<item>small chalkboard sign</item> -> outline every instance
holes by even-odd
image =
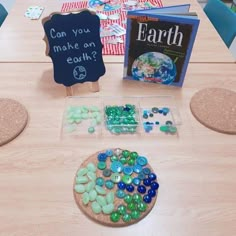
[[[99,77],[105,74],[105,68],[102,56],[102,46],[100,35],[100,20],[98,16],[87,10],[81,10],[83,11],[64,14],[59,13],[55,13],[46,18],[42,21],[45,33],[45,40],[47,45],[46,54],[51,57],[54,68],[54,76],[55,82],[62,84],[68,87],[77,83],[92,82],[98,81]]]

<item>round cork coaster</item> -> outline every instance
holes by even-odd
[[[73,192],[76,203],[83,213],[93,220],[99,223],[107,226],[116,227],[127,226],[136,223],[144,218],[151,210],[154,206],[156,201],[159,186],[156,175],[144,156],[139,156],[136,152],[132,152],[118,148],[98,152],[89,157],[82,163],[75,176]],[[92,208],[94,205],[95,211]]]
[[[192,113],[197,120],[204,125],[209,128],[219,132],[230,134],[236,134],[236,93],[232,91],[226,89],[218,88],[207,88],[197,92],[191,99],[190,106]]]
[[[28,114],[24,106],[22,105],[18,102],[12,99],[0,98],[0,146],[9,142],[15,138],[22,132],[25,127],[27,123],[28,118]]]

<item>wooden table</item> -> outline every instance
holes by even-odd
[[[61,2],[57,1],[35,0],[24,0],[26,1],[16,0],[14,6],[0,30],[0,62],[51,62],[51,58],[45,56],[45,50],[46,46],[43,40],[44,34],[43,28],[41,23],[41,19],[33,21],[24,17],[24,13],[29,6],[36,5],[44,6],[45,8],[42,17],[48,16],[52,12],[61,10]],[[201,21],[192,54],[190,62],[235,62],[235,60],[211,24],[198,3],[194,0],[190,0],[192,12],[193,11],[197,12]],[[104,56],[104,61],[107,62],[112,63],[116,62],[123,63],[123,56]],[[182,4],[187,2],[184,0],[179,0],[177,4],[174,0],[163,0],[164,5]]]
[[[51,63],[0,63],[1,79],[0,88],[1,96],[16,99],[25,105],[29,112],[29,122],[23,133],[16,139],[7,145],[0,147],[0,236],[15,235],[52,236],[101,235],[105,236],[140,235],[146,236],[157,235],[166,236],[173,235],[178,236],[200,235],[204,236],[227,235],[234,235],[236,231],[236,191],[234,191],[236,184],[236,142],[235,136],[218,133],[204,127],[192,116],[189,107],[189,103],[193,94],[200,89],[213,86],[227,88],[236,91],[236,75],[235,64],[190,64],[188,70],[185,83],[183,89],[132,81],[122,81],[122,64],[107,64],[107,74],[100,80],[102,90],[98,93],[90,94],[87,84],[75,86],[75,95],[88,96],[111,96],[115,94],[120,96],[173,95],[175,99],[182,118],[182,124],[179,130],[179,137],[174,139],[142,137],[138,138],[126,138],[122,136],[111,138],[104,137],[100,139],[90,138],[60,139],[60,131],[65,101],[65,89],[53,82],[52,67]],[[95,223],[82,214],[74,202],[72,189],[74,176],[77,169],[86,157],[94,152],[111,147],[119,147],[135,151],[147,155],[152,166],[159,177],[160,189],[157,203],[149,215],[137,224],[122,228],[110,228]]]

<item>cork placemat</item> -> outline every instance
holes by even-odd
[[[229,134],[236,134],[236,93],[232,91],[226,89],[218,88],[207,88],[197,92],[191,99],[190,106],[192,113],[197,120],[204,125],[209,128],[216,131]]]
[[[5,98],[0,98],[0,146],[5,144],[9,142],[15,138],[22,132],[25,127],[27,123],[28,118],[28,114],[24,106],[22,105],[18,102],[14,100]]]
[[[104,150],[96,153],[87,158],[82,164],[78,170],[74,180],[74,197],[77,204],[81,211],[91,219],[99,223],[107,226],[116,227],[127,226],[136,223],[141,220],[151,211],[155,204],[158,192],[159,185],[156,178],[156,175],[151,167],[148,163],[141,167],[138,165],[141,171],[138,175],[137,170],[137,164],[135,161],[133,166],[124,163],[124,156],[122,153],[126,152],[132,153],[127,150],[117,149]],[[107,192],[101,195],[97,192],[96,200],[90,199],[91,201],[84,203],[83,196],[87,194],[86,191],[94,191],[87,188],[90,183],[95,181],[95,192],[98,182],[98,178],[103,179],[105,184],[101,187]],[[113,205],[114,203],[114,208],[112,212],[104,213],[103,210],[103,205],[97,200],[99,195],[106,200],[108,195],[112,193],[114,197]],[[105,163],[106,163],[106,171],[108,168],[111,172],[111,176],[104,177],[103,170],[98,169],[98,157],[100,154],[105,155],[111,151],[111,155],[107,155]],[[133,169],[131,176],[133,182],[126,184],[125,190],[123,187],[124,183],[122,178],[125,174],[123,173],[126,165]],[[96,179],[92,180],[89,176],[88,172],[81,175],[79,173],[83,172],[92,162],[96,168]],[[76,186],[78,186],[81,179],[78,179],[79,175],[89,179],[84,183],[85,191],[76,191]],[[114,172],[114,163],[112,169],[112,164],[115,160],[119,167],[121,161],[123,164],[123,171],[118,172]],[[102,209],[99,213],[94,213],[91,206],[97,201]],[[106,187],[106,181],[111,181],[114,183],[114,187],[110,189]],[[140,179],[142,175],[144,179],[140,181],[139,185],[133,183],[135,177]],[[116,175],[120,176],[121,180],[115,183],[112,176]],[[117,191],[120,191],[126,195],[122,198],[117,196]],[[128,191],[128,186],[132,185],[135,189],[132,191]],[[148,203],[143,200],[148,197],[145,195],[150,195],[150,200]],[[137,190],[143,190],[143,186],[146,191],[141,193]],[[127,162],[133,154],[129,156],[126,155]],[[111,220],[112,217],[116,217],[116,222]],[[151,178],[150,183],[146,180]],[[119,189],[121,185],[123,190]],[[150,172],[148,175],[148,168]],[[109,205],[109,202],[105,203]]]

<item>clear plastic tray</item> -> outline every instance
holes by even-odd
[[[178,136],[178,130],[181,124],[180,116],[177,108],[174,102],[174,97],[170,96],[147,96],[145,97],[69,97],[67,98],[63,116],[62,129],[62,137],[74,137],[78,136],[87,137],[118,136],[122,135],[129,136],[153,136]]]

